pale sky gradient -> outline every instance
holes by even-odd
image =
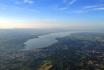
[[[83,22],[79,23],[73,23],[61,21],[62,22],[58,21],[30,21],[32,22],[28,21],[27,22],[23,21],[12,21],[8,20],[10,21],[0,21],[1,25],[0,23],[0,28],[2,29],[6,29],[10,28],[8,29],[17,28],[34,28],[39,29],[43,28],[41,29],[46,28],[57,28],[62,29],[60,28],[65,29],[89,29],[87,30],[92,29],[103,29],[104,25],[104,24],[99,24],[93,25],[93,24],[88,22],[83,24]]]
[[[0,29],[17,28],[56,28],[73,29],[104,29],[104,0],[0,0]]]

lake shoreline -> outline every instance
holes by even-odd
[[[37,38],[30,39],[25,42],[24,43],[25,47],[24,45],[24,49],[29,50],[34,49],[47,47],[53,44],[58,42],[57,38],[61,38],[71,34],[73,32],[60,32],[56,33],[51,33],[38,36],[37,37]]]

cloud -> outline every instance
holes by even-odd
[[[88,9],[98,7],[96,6],[86,6],[82,9]]]
[[[61,11],[67,10],[69,8],[65,7],[56,7],[56,10]]]
[[[70,5],[74,4],[77,0],[70,0],[72,1],[68,0],[64,0],[64,3]]]
[[[100,4],[98,5],[91,5],[82,7],[80,10],[76,10],[69,13],[81,14],[79,13],[86,13],[91,11],[104,10],[104,4]]]
[[[98,4],[100,5],[96,5],[84,6],[83,9],[90,9],[100,7],[104,6],[104,4]]]
[[[97,5],[92,5],[86,6],[82,6],[82,8],[75,10],[69,11],[65,11],[69,14],[82,14],[87,13],[93,11],[93,12],[98,11],[103,11],[104,9],[104,4],[99,4]]]
[[[14,1],[13,1],[16,5],[27,4],[31,5],[32,3],[33,5],[35,1],[33,0],[16,0]]]
[[[71,0],[73,1],[69,2],[70,5],[74,4],[77,0]]]
[[[69,9],[68,6],[73,4],[78,0],[63,0],[64,6],[63,4],[63,8],[61,4],[61,8],[59,5],[57,5],[56,10],[63,11],[64,10],[68,10]]]
[[[94,10],[104,10],[104,7],[99,7],[101,8],[94,8]]]
[[[13,13],[23,13],[25,11],[25,13],[40,13],[40,11],[36,9],[33,9],[33,8],[21,7],[17,5],[11,6],[11,5],[5,4],[5,5],[0,5],[0,10],[2,12],[2,11],[9,11],[9,12],[11,11],[14,12],[12,13],[13,14]],[[13,10],[12,9],[13,9]],[[19,11],[18,10],[19,10]],[[18,12],[17,12],[18,11]]]
[[[35,2],[32,0],[22,0],[25,2],[23,3],[29,4],[33,4]]]

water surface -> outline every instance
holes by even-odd
[[[64,37],[71,34],[71,32],[59,32],[57,33],[52,33],[44,35],[38,36],[38,38],[31,39],[25,42],[25,49],[30,49],[41,48],[49,46],[59,41],[55,39],[58,38]]]

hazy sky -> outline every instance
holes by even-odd
[[[0,0],[0,28],[69,28],[73,29],[82,28],[82,29],[84,28],[93,29],[91,28],[99,29],[103,29],[104,27],[104,0]]]

